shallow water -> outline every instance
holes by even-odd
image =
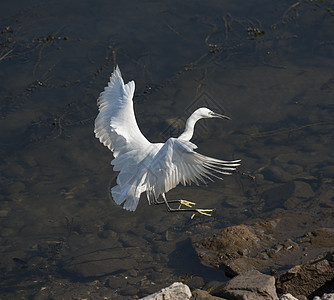
[[[112,1],[69,1],[25,2],[15,1],[6,3],[1,13],[0,55],[1,175],[2,189],[0,201],[1,294],[3,298],[106,298],[129,299],[145,296],[178,279],[185,279],[191,287],[200,287],[209,282],[227,280],[223,272],[201,265],[190,243],[227,226],[286,216],[292,231],[310,230],[316,226],[333,227],[334,188],[333,129],[334,59],[334,5],[332,1],[280,1],[274,4],[266,1],[186,1],[145,2],[132,1],[122,4]],[[125,80],[136,80],[135,109],[139,126],[146,137],[153,142],[161,142],[170,136],[179,134],[186,119],[195,108],[205,105],[231,116],[233,121],[212,120],[202,121],[197,125],[194,140],[200,153],[223,159],[243,159],[239,173],[207,185],[175,188],[167,194],[168,199],[182,198],[197,202],[200,207],[217,208],[212,218],[196,216],[192,221],[189,214],[168,214],[164,207],[148,206],[144,196],[135,213],[126,212],[110,200],[108,191],[116,176],[110,165],[111,153],[94,138],[93,125],[97,114],[96,99],[106,84],[116,61],[120,66]]]

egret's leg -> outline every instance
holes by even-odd
[[[214,209],[199,209],[189,208],[191,209],[185,208],[179,208],[181,207],[177,208],[179,209],[171,208],[169,204],[170,202],[169,200],[168,202],[164,193],[162,195],[163,199],[168,211],[171,212],[194,212],[194,213],[191,218],[192,219],[195,215],[195,213],[198,213],[207,216],[211,216]]]

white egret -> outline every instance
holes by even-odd
[[[170,138],[164,143],[150,143],[141,132],[137,124],[134,112],[132,99],[135,91],[135,85],[134,80],[124,84],[119,67],[117,66],[111,76],[108,85],[100,95],[97,101],[99,113],[95,121],[95,137],[113,152],[114,159],[111,161],[114,171],[119,171],[116,185],[111,190],[112,197],[119,206],[123,203],[123,208],[129,211],[135,211],[142,193],[146,192],[149,204],[165,204],[168,211],[190,211],[210,216],[214,209],[196,209],[191,207],[196,203],[184,200],[167,200],[165,194],[180,183],[184,185],[194,182],[198,185],[199,181],[205,182],[205,179],[209,179],[213,176],[221,179],[218,174],[230,175],[239,165],[240,160],[226,161],[205,156],[193,151],[198,147],[190,141],[193,135],[195,123],[202,118],[220,118],[229,120],[229,117],[215,113],[207,108],[198,108],[187,120],[184,132],[177,138]],[[168,204],[174,202],[180,203],[179,208],[173,208]],[[157,201],[161,194],[163,202]],[[182,204],[191,208],[181,208]]]

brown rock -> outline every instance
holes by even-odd
[[[328,282],[334,279],[334,252],[328,252],[325,256],[304,264],[295,266],[284,273],[277,278],[276,286],[278,294],[290,293],[294,295],[302,295],[309,296]]]
[[[329,248],[334,246],[334,229],[330,228],[320,228],[313,231],[312,232],[313,235],[312,242],[313,245],[317,245],[319,247],[329,247]]]
[[[203,239],[194,243],[198,255],[203,263],[224,270],[228,276],[232,277],[255,269],[261,272],[266,273],[279,269],[286,270],[297,263],[301,264],[315,258],[321,254],[330,251],[334,244],[334,230],[330,228],[320,228],[304,234],[300,234],[300,229],[295,233],[291,228],[299,221],[294,217],[266,222],[260,222],[250,226],[244,225],[233,226],[224,229],[211,237]]]
[[[278,246],[273,249],[269,249],[267,254],[264,250],[274,243],[271,235],[279,220],[274,221],[257,223],[252,226],[241,225],[229,227],[224,229],[212,237],[201,240],[194,244],[198,255],[203,263],[212,265],[225,271],[227,275],[232,277],[241,273],[256,269],[263,269],[267,265],[267,261],[269,257],[268,253],[273,256],[274,251],[278,252],[276,248],[284,248],[284,246]]]

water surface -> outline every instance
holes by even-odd
[[[131,299],[152,293],[174,281],[191,278],[187,283],[192,287],[202,287],[208,282],[227,280],[223,272],[201,265],[190,243],[227,226],[280,217],[291,217],[290,229],[299,232],[319,226],[332,227],[334,200],[333,180],[334,170],[333,148],[334,40],[334,6],[332,1],[273,1],[243,1],[129,1],[125,3],[113,1],[14,1],[6,3],[1,13],[0,56],[1,170],[2,191],[0,198],[1,297],[6,298],[24,298],[43,297],[56,298]],[[206,185],[175,188],[166,195],[170,199],[182,198],[197,202],[200,207],[217,208],[212,218],[197,216],[192,220],[188,214],[168,214],[164,207],[149,206],[144,196],[135,213],[126,212],[110,200],[109,189],[116,177],[109,163],[113,155],[95,139],[93,132],[97,97],[107,82],[115,63],[119,64],[125,80],[136,80],[135,109],[139,126],[146,137],[153,142],[160,142],[180,133],[185,120],[195,108],[205,105],[230,116],[233,121],[209,120],[199,123],[193,140],[199,147],[200,153],[223,159],[243,159],[239,173],[220,181]],[[289,190],[286,184],[292,182],[303,188]]]

